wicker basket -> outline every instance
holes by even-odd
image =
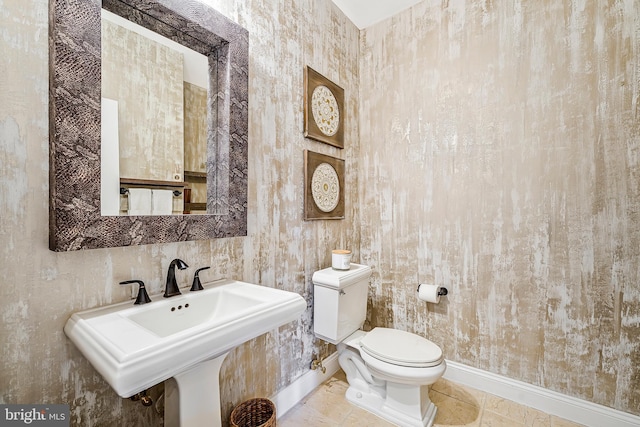
[[[231,414],[230,421],[230,425],[233,427],[276,427],[276,409],[274,403],[268,399],[260,398],[255,398],[246,401],[235,407]]]

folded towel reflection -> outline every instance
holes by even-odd
[[[171,215],[173,210],[173,190],[156,190],[152,190],[151,215]]]
[[[152,194],[150,189],[140,188],[128,188],[128,215],[150,215],[152,207]]]

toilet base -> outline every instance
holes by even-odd
[[[431,427],[436,416],[437,408],[430,400],[428,396],[428,387],[424,385],[421,389],[414,387],[414,394],[419,394],[419,397],[422,402],[407,412],[407,405],[402,405],[403,412],[393,407],[396,403],[392,395],[383,396],[374,390],[364,391],[350,385],[346,393],[346,397],[349,402],[392,423],[402,427]],[[419,413],[424,409],[424,414]]]
[[[436,416],[437,408],[431,401],[429,397],[429,386],[438,380],[444,373],[446,366],[444,361],[439,365],[429,368],[418,368],[421,374],[399,370],[390,365],[383,371],[367,365],[358,350],[360,340],[365,333],[361,331],[357,331],[342,342],[338,344],[338,361],[346,376],[349,387],[346,393],[347,400],[357,406],[401,427],[431,427]]]

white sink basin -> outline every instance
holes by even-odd
[[[283,297],[280,293],[274,295],[271,288],[266,288],[267,294],[260,286],[256,291],[236,286],[220,286],[198,294],[193,294],[191,299],[195,301],[173,300],[162,306],[150,307],[146,310],[136,310],[126,315],[126,317],[146,329],[161,337],[165,337],[202,325],[220,324],[244,315],[261,305],[270,301],[274,301],[274,296]],[[254,296],[252,295],[261,291],[262,295]],[[252,292],[251,296],[246,294]]]
[[[205,290],[194,292],[185,291],[182,295],[164,299],[160,294],[152,296],[152,303],[134,306],[131,301],[74,313],[64,327],[64,332],[121,397],[129,397],[189,369],[200,362],[223,355],[236,346],[298,318],[306,308],[306,302],[301,296],[295,293],[233,280],[222,280],[203,285]]]

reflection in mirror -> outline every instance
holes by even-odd
[[[247,236],[248,95],[248,32],[208,6],[194,0],[167,1],[155,0],[50,0],[50,188],[50,250],[61,251],[209,239],[223,237]],[[206,188],[206,215],[101,215],[101,157],[111,155],[120,170],[119,153],[110,153],[103,139],[117,139],[123,132],[114,132],[120,117],[118,102],[105,97],[104,108],[101,93],[101,4],[106,9],[207,56],[208,66],[207,77],[209,89],[206,94],[206,156],[198,155],[196,164],[206,158],[206,181],[202,172],[189,172],[187,159],[179,170],[174,163],[172,174],[181,174],[180,178],[170,177],[167,182],[187,182],[191,179],[199,179]],[[103,116],[110,126],[100,126]],[[187,191],[182,187],[182,198],[187,199]],[[119,201],[114,210],[120,211]]]
[[[206,213],[207,106],[208,74],[208,57],[103,9],[101,22],[102,94],[102,123],[101,208],[103,215],[165,215],[189,213]]]

